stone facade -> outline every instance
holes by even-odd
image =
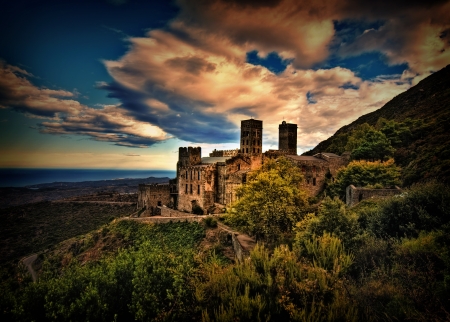
[[[365,199],[376,198],[380,198],[393,196],[402,193],[402,191],[399,187],[395,186],[395,188],[373,189],[368,188],[356,187],[353,185],[351,185],[346,188],[346,202],[347,206],[351,207],[357,204],[361,201]]]
[[[171,188],[170,184],[140,184],[138,188],[138,209],[145,209],[145,215],[154,215],[155,213],[156,207],[164,205],[174,206],[174,201],[171,197],[170,188]]]

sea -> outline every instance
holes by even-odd
[[[143,170],[121,169],[54,169],[32,168],[0,168],[0,187],[22,187],[45,183],[62,182],[71,182],[94,181],[104,180],[125,179],[135,179],[153,177],[164,177],[175,178],[177,172],[166,170]]]

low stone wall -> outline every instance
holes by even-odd
[[[373,198],[388,197],[396,195],[402,193],[402,190],[398,187],[387,189],[372,189],[368,188],[356,187],[353,185],[351,185],[346,188],[346,202],[347,206],[351,207],[357,204],[361,201],[366,199]]]
[[[156,207],[156,210],[155,215],[165,217],[189,217],[194,216],[190,213],[189,213],[178,211],[167,207],[161,206],[163,207]]]

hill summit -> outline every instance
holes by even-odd
[[[402,178],[406,186],[414,183],[434,179],[448,183],[450,182],[450,133],[449,129],[450,123],[450,64],[439,71],[434,73],[406,91],[398,95],[378,110],[361,116],[354,122],[339,129],[334,135],[318,144],[314,149],[304,153],[304,155],[313,155],[320,152],[342,153],[347,139],[355,129],[366,123],[375,127],[380,124],[380,120],[385,121],[396,121],[390,123],[399,124],[408,129],[409,136],[396,144],[394,155],[395,162],[402,167]]]

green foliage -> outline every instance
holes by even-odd
[[[303,179],[301,171],[288,160],[285,158],[280,158],[276,160],[269,160],[258,170],[253,172],[249,175],[247,183],[241,186],[238,190],[237,194],[239,199],[234,205],[235,212],[229,215],[227,222],[232,225],[240,228],[259,238],[273,241],[280,237],[282,233],[289,232],[301,216],[301,211],[307,204],[307,193],[303,190],[299,186]]]
[[[371,129],[367,131],[362,139],[362,141],[356,148],[352,150],[351,154],[351,158],[355,160],[386,160],[393,156],[395,149],[391,146],[390,142],[385,135],[381,132]]]
[[[131,221],[121,221],[109,227],[111,231],[121,232],[123,239],[134,239],[133,246],[126,249],[120,249],[115,256],[108,256],[94,262],[88,262],[83,265],[74,261],[61,271],[54,270],[49,261],[43,263],[44,268],[37,283],[23,283],[17,291],[16,300],[11,311],[15,320],[97,321],[162,320],[189,320],[195,311],[193,304],[193,288],[188,283],[194,271],[195,261],[194,247],[204,235],[204,229],[198,223],[173,223],[157,225],[142,224]]]
[[[395,237],[416,237],[422,231],[431,231],[437,229],[450,229],[450,191],[447,186],[439,183],[431,182],[420,185],[415,185],[401,195],[390,198],[382,201],[376,206],[369,211],[365,212],[362,219],[366,224],[367,229],[377,236],[382,237],[390,236]]]
[[[412,120],[408,118],[403,122],[397,122],[394,120],[388,120],[384,118],[380,118],[377,122],[376,127],[378,129],[388,138],[392,146],[397,148],[405,145],[409,143],[412,138],[412,134],[411,129],[417,126],[421,122],[418,120]]]
[[[272,255],[263,245],[258,245],[253,251],[248,260],[226,267],[222,267],[215,265],[209,265],[203,268],[196,290],[196,298],[203,308],[202,321],[351,321],[355,321],[357,316],[344,289],[343,281],[339,279],[341,260],[330,269],[325,269],[317,263],[322,263],[322,253],[318,252],[313,256],[317,265],[300,261],[296,254],[283,245],[275,248]],[[331,238],[332,242],[318,246],[325,253],[329,253],[328,248],[333,247],[335,252],[340,256],[338,239]]]
[[[366,123],[365,123],[358,126],[353,130],[351,132],[348,137],[347,142],[345,147],[345,151],[349,151],[351,152],[360,146],[365,140],[367,133],[375,129],[370,125]]]
[[[305,218],[298,222],[294,230],[296,233],[295,242],[296,240],[296,246],[300,249],[304,249],[307,242],[309,242],[313,236],[320,236],[325,232],[329,233],[343,241],[348,246],[352,247],[355,243],[355,239],[360,230],[357,221],[357,216],[353,213],[347,210],[345,204],[339,199],[337,197],[333,199],[326,197],[319,207],[317,215],[313,213],[308,214]]]
[[[213,228],[217,227],[217,220],[213,217],[209,216],[204,219],[205,226]]]
[[[337,196],[343,200],[345,199],[346,188],[351,184],[361,187],[373,187],[377,185],[384,187],[387,187],[400,184],[400,168],[395,165],[393,160],[391,159],[385,162],[375,161],[376,162],[364,161],[351,161],[348,165],[337,172],[335,181],[328,186],[326,191],[329,196]]]

